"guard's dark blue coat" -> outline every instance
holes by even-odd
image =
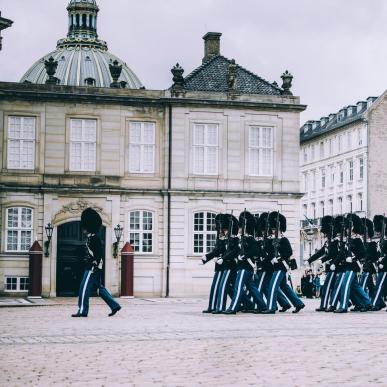
[[[309,264],[315,261],[320,258],[321,258],[322,263],[325,263],[325,271],[331,271],[330,268],[331,262],[337,257],[338,251],[338,240],[335,239],[330,241],[325,241],[324,245],[314,254],[308,259]]]
[[[241,251],[239,252],[240,258],[237,265],[238,270],[243,269],[253,271],[254,269],[252,265],[247,261],[250,260],[253,264],[257,258],[259,251],[259,244],[253,236],[242,236],[240,242],[239,246]]]
[[[375,241],[365,242],[366,254],[366,255],[363,267],[363,271],[367,273],[374,274],[376,273],[377,260],[378,260],[377,242]]]
[[[287,270],[289,266],[289,260],[293,253],[292,248],[289,241],[286,237],[283,237],[279,239],[272,239],[273,249],[275,253],[275,244],[277,244],[278,257],[279,261],[278,263],[274,263],[273,267],[274,271],[287,271]]]
[[[237,237],[231,237],[227,239],[226,240],[226,250],[223,256],[222,270],[233,269],[231,270],[236,269],[237,264],[236,264],[240,250],[239,245],[239,238]]]
[[[99,266],[103,257],[103,248],[102,243],[100,239],[97,235],[93,234],[90,234],[87,239],[86,245],[87,249],[87,252],[85,260],[85,270],[90,270]]]
[[[205,253],[206,260],[203,262],[204,264],[215,258],[220,258],[226,251],[226,241],[223,239],[217,238],[215,245],[213,250],[206,254]],[[223,265],[216,262],[215,267],[215,271],[219,271],[223,270],[222,266]]]

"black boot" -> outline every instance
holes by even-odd
[[[337,309],[333,306],[330,306],[329,308],[324,311],[326,312],[333,312]]]
[[[213,310],[209,309],[205,309],[207,310],[203,310],[202,313],[213,313]]]
[[[111,317],[109,316],[114,316],[121,308],[121,306],[119,306],[117,307],[110,312],[108,316]]]
[[[283,307],[281,307],[283,308],[278,311],[282,313],[283,313],[290,309],[292,307],[289,305]]]
[[[318,308],[314,310],[317,312],[323,312],[327,311],[326,308]]]
[[[71,317],[87,317],[87,315],[83,315],[78,312],[76,313],[71,315]]]
[[[275,314],[275,311],[273,310],[268,309],[263,311],[262,310],[261,314]]]
[[[338,309],[333,311],[333,313],[347,313],[347,309],[340,308]]]
[[[236,313],[236,311],[231,310],[227,310],[221,313],[224,313],[222,314],[231,315],[235,315]]]
[[[296,307],[294,311],[291,312],[293,313],[297,313],[305,307],[305,304],[303,304],[301,305],[297,307]]]

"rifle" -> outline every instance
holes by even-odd
[[[346,250],[347,256],[350,256],[351,254],[352,230],[353,223],[352,216],[352,211],[350,214],[348,228],[348,232],[346,240]]]
[[[382,253],[383,251],[384,243],[385,231],[386,227],[384,213],[383,216],[383,220],[381,232],[380,240],[379,244],[380,242],[380,249]]]
[[[279,211],[277,211],[276,225],[275,232],[275,236],[273,240],[274,252],[274,258],[277,258],[278,256],[279,238],[278,240],[279,232]]]

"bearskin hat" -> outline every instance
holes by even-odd
[[[366,232],[368,237],[371,238],[374,236],[374,227],[373,223],[370,219],[366,218],[362,218],[363,226],[364,224],[365,232]]]
[[[224,214],[222,218],[221,227],[222,229],[226,229],[230,231],[230,224],[231,226],[231,235],[237,235],[238,233],[238,219],[234,216],[230,214]]]
[[[218,235],[220,233],[221,227],[221,221],[223,214],[220,213],[215,216],[215,227]]]
[[[352,228],[351,232],[353,232],[357,234],[363,234],[364,229],[363,227],[363,223],[360,218],[360,217],[355,214],[351,213],[352,214],[347,214],[346,219],[347,220],[346,224],[346,228],[349,228],[349,225],[352,220]]]
[[[321,233],[325,234],[326,235],[332,236],[332,227],[334,223],[334,219],[332,216],[326,215],[321,219],[321,230],[320,228]]]
[[[244,211],[240,214],[238,224],[239,228],[242,228],[243,232],[245,232],[250,235],[254,235],[255,227],[256,224],[254,216],[249,212],[248,211]]]
[[[260,216],[257,212],[255,215],[254,213],[255,225],[255,236],[260,236],[262,235],[262,231],[260,225],[260,219],[259,221]]]
[[[336,216],[334,220],[334,235],[340,234],[343,230],[344,227],[345,229],[345,219],[344,217],[340,215],[341,216]]]
[[[279,231],[284,232],[286,231],[286,219],[283,215],[276,211],[275,212],[271,212],[269,215],[269,221],[270,227],[271,229],[275,229],[277,226],[277,218],[279,222]]]
[[[90,233],[98,233],[102,224],[102,220],[99,214],[92,208],[87,208],[82,212],[81,217],[81,222],[80,224],[81,228],[85,230]]]
[[[383,225],[383,221],[386,222],[386,218],[382,215],[375,215],[373,219],[373,223],[375,232],[381,233]],[[387,223],[386,224],[387,226]]]
[[[259,236],[263,236],[266,231],[267,227],[267,221],[269,213],[265,212],[264,212],[262,213],[261,213],[256,224],[256,235]]]

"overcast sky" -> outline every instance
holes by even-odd
[[[370,96],[379,96],[387,87],[387,0],[97,0],[100,8],[98,23],[99,37],[108,42],[109,50],[128,64],[148,89],[164,89],[171,85],[170,69],[177,61],[183,66],[186,75],[201,63],[203,52],[203,35],[209,31],[222,32],[221,53],[228,58],[235,58],[238,63],[271,82],[275,80],[281,85],[281,75],[287,68],[294,76],[293,91],[309,109],[301,115],[301,124],[309,119],[317,119]],[[0,52],[0,81],[19,81],[23,74],[34,62],[54,49],[58,39],[65,37],[67,30],[67,0],[0,0],[1,15],[14,21],[13,27],[2,32],[4,49]]]

